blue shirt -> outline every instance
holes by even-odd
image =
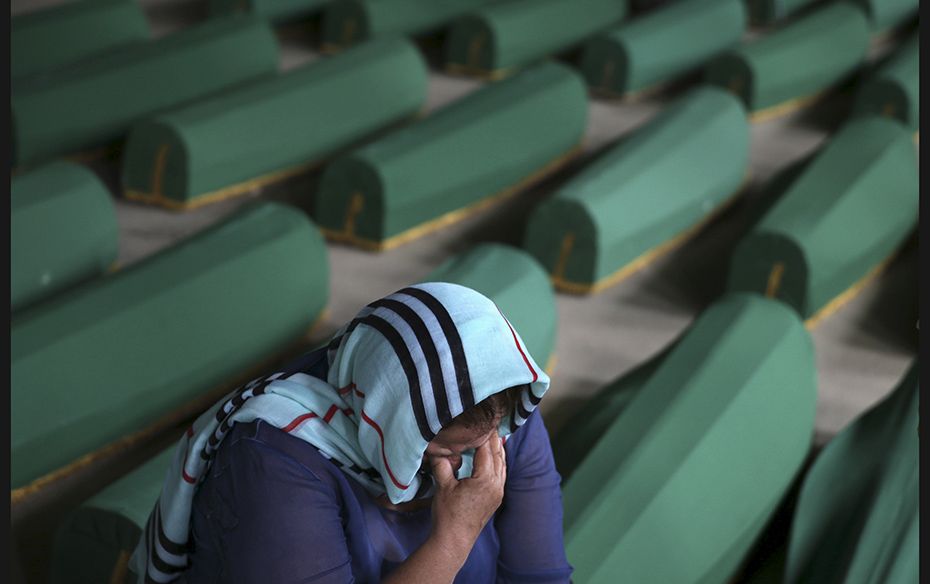
[[[192,511],[191,564],[181,581],[189,583],[337,583],[381,581],[427,540],[431,529],[430,508],[410,512],[392,511],[379,506],[364,488],[319,453],[315,447],[260,420],[245,424],[236,424],[220,445],[208,475],[196,494]],[[555,468],[547,432],[538,409],[505,443],[508,472],[503,503],[481,533],[454,582],[463,583],[569,583],[572,570],[564,554],[560,477]],[[311,363],[316,375],[325,378],[324,361]]]

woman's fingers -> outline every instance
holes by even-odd
[[[433,476],[439,486],[445,486],[455,482],[456,480],[451,463],[446,457],[430,457],[430,462]]]
[[[500,474],[500,478],[502,485],[506,484],[507,473],[507,469],[506,460],[504,457],[502,460],[502,464]]]
[[[489,439],[477,447],[474,457],[474,466],[472,474],[472,478],[480,478],[493,475],[495,469],[495,465]]]
[[[487,445],[491,452],[491,461],[493,462],[494,472],[494,476],[498,476],[501,472],[501,443],[500,439],[497,435],[497,431],[488,438]]]

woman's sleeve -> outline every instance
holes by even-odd
[[[562,583],[569,582],[572,570],[565,556],[562,526],[562,503],[560,487],[561,478],[556,470],[548,435],[539,411],[537,409],[507,444],[508,473],[503,504],[495,518],[495,525],[500,541],[500,553],[498,561],[498,583]]]
[[[264,442],[243,438],[230,446],[225,467],[211,472],[211,484],[204,483],[201,523],[215,546],[212,554],[222,572],[221,581],[239,584],[347,583],[353,581],[351,562],[342,521],[339,499],[334,489],[297,461]],[[198,555],[195,550],[194,564]]]

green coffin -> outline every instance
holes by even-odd
[[[815,4],[818,0],[746,0],[746,5],[749,15],[749,21],[754,26],[766,26],[785,19],[789,16],[805,8]]]
[[[322,17],[322,40],[324,48],[332,50],[345,47],[372,38],[400,35],[416,35],[440,28],[460,16],[496,0],[335,0],[327,6]]]
[[[898,48],[888,61],[870,76],[859,89],[853,109],[854,116],[884,115],[901,121],[914,132],[919,131],[919,84],[919,40],[916,33]]]
[[[114,263],[118,254],[118,234],[116,216],[108,191],[92,171],[71,162],[55,162],[13,178],[11,184],[10,222],[11,268],[11,310],[16,311],[58,293],[79,282],[105,273]]]
[[[176,446],[172,445],[160,454],[86,501],[66,518],[56,534],[51,557],[50,584],[80,584],[109,582],[123,584],[126,580],[129,559],[144,531],[146,522],[160,493],[167,470],[176,451]]]
[[[588,100],[582,78],[569,68],[555,63],[543,63],[504,82],[489,85],[446,107],[431,116],[335,161],[323,173],[316,203],[316,219],[330,238],[375,250],[388,249],[460,219],[517,190],[561,164],[580,142],[586,129]]]
[[[901,24],[906,20],[912,17],[916,17],[918,12],[919,0],[852,0],[857,4],[861,6],[869,16],[874,32],[884,32]]]
[[[749,129],[743,108],[735,97],[717,88],[701,87],[691,92],[634,134],[621,142],[559,189],[554,196],[537,207],[531,215],[526,229],[524,245],[547,269],[558,289],[576,293],[596,292],[616,283],[681,242],[738,192],[747,175],[749,158]]]
[[[738,294],[726,297],[703,312],[583,460],[563,488],[566,552],[577,582],[635,582],[639,584],[727,582],[802,465],[812,437],[816,402],[816,375],[812,341],[795,313],[781,304],[755,295]]]
[[[139,4],[133,0],[80,0],[11,18],[10,49],[11,79],[58,67],[131,43],[146,40],[149,36],[148,24]]]
[[[627,14],[627,2],[623,0],[512,0],[481,8],[456,20],[448,34],[444,49],[446,66],[450,72],[480,75],[494,78],[503,76],[518,68],[578,44],[591,36],[606,30],[615,25]]]
[[[586,43],[579,65],[590,87],[609,94],[618,95],[642,91],[668,81],[702,64],[715,55],[739,42],[744,32],[746,21],[745,8],[742,0],[688,0],[674,3],[635,20]]]
[[[763,293],[787,303],[812,324],[837,309],[883,266],[886,259],[903,243],[917,223],[919,194],[917,160],[910,133],[897,122],[884,118],[870,117],[849,122],[814,159],[762,219],[737,246],[730,264],[729,289]]]
[[[330,4],[332,0],[209,0],[208,8],[211,16],[223,16],[233,14],[252,14],[276,23],[302,18],[319,11]]]
[[[122,137],[136,121],[159,111],[275,71],[278,59],[277,42],[268,25],[247,17],[216,20],[151,42],[136,44],[45,76],[36,76],[13,85],[11,98],[13,165],[36,163],[49,158],[107,144]]]
[[[427,68],[418,51],[407,41],[398,39],[370,43],[348,52],[272,78],[258,80],[239,88],[148,119],[132,127],[123,157],[122,182],[126,198],[159,204],[172,208],[191,208],[239,194],[308,169],[336,150],[345,147],[398,120],[414,115],[426,101]]]
[[[536,363],[543,364],[549,370],[556,339],[557,321],[557,311],[554,292],[545,272],[533,258],[521,250],[501,244],[488,243],[479,245],[445,262],[424,279],[425,282],[448,282],[463,285],[478,291],[491,299],[497,304],[519,334]]]
[[[159,418],[190,403],[297,340],[324,308],[328,295],[328,264],[324,242],[314,227],[299,210],[274,202],[252,207],[163,253],[24,312],[11,326],[11,409],[18,414],[11,419],[11,487],[16,490],[94,451],[140,431]]]
[[[918,401],[919,389],[918,368],[915,364],[892,394],[856,420],[833,439],[819,456],[804,482],[794,517],[789,543],[785,583],[916,584],[919,580],[919,518]]]
[[[579,410],[564,425],[552,445],[557,469],[564,481],[569,479],[574,471],[582,462],[601,437],[605,434],[655,373],[673,346],[673,344],[643,363],[616,379],[587,400]]]
[[[863,61],[869,46],[869,24],[862,10],[850,3],[837,2],[826,6],[761,38],[724,53],[710,62],[705,73],[709,82],[729,89],[741,98],[757,120],[773,117],[801,106],[853,73]]]

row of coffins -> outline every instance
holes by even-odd
[[[355,49],[338,60],[329,60],[277,75],[277,45],[269,26],[254,18],[229,16],[152,42],[143,42],[43,74],[17,78],[13,84],[11,109],[13,165],[27,165],[97,147],[130,136],[123,180],[126,192],[132,197],[178,207],[217,200],[290,175],[421,107],[425,97],[425,63],[402,40]],[[852,3],[835,3],[819,9],[756,41],[735,46],[744,27],[744,7],[738,0],[693,0],[667,6],[588,42],[579,67],[591,87],[616,94],[634,93],[668,81],[704,65],[707,81],[736,93],[755,116],[769,116],[810,100],[860,68],[868,46],[869,32],[866,14]],[[881,113],[914,120],[916,107],[916,42],[901,49],[902,57],[888,64],[862,100],[861,111],[881,107]],[[564,1],[537,3],[542,18],[563,20]],[[536,56],[501,57],[508,63],[530,64],[557,49],[545,48]],[[528,51],[517,41],[509,44],[491,43],[498,51]],[[488,5],[486,10],[517,10],[525,1]],[[372,106],[373,93],[359,86],[379,86],[381,100]],[[302,105],[310,101],[321,105],[311,109]]]
[[[387,249],[446,225],[490,204],[552,170],[574,152],[584,132],[587,104],[579,77],[563,65],[548,62],[480,90],[426,118],[340,157],[323,172],[314,215],[328,237],[372,249]],[[535,209],[527,221],[524,245],[542,264],[560,290],[577,293],[596,292],[621,280],[685,240],[738,194],[748,171],[749,133],[745,113],[737,99],[720,89],[708,87],[693,90],[562,186],[554,195]],[[830,309],[837,298],[878,268],[905,239],[916,221],[918,179],[910,131],[897,121],[872,115],[852,119],[735,249],[729,287],[778,297],[795,307],[807,319]],[[276,155],[282,151],[269,146],[241,165],[242,156],[222,154],[252,148],[265,136],[272,140],[282,132],[267,132],[259,123],[273,105],[251,108],[251,85],[245,94],[234,92],[217,100],[242,100],[244,116],[254,119],[243,139],[219,144],[214,140],[227,120],[210,101],[147,122],[130,138],[123,180],[146,190],[127,189],[127,196],[174,206],[193,206],[234,194],[293,166]],[[406,42],[392,41],[359,47],[327,62],[334,65],[360,58],[376,70],[368,78],[398,70],[423,77],[418,55]],[[373,115],[317,132],[309,140],[298,132],[293,141],[319,144],[329,136],[359,136],[358,127],[387,123]],[[333,83],[309,84],[318,93],[347,79],[361,83],[351,74],[321,66],[306,70],[337,78]],[[411,112],[423,97],[398,91],[393,109],[394,116]],[[30,259],[29,266],[41,280],[48,267]],[[185,120],[193,120],[190,131],[182,131]]]
[[[31,164],[103,145],[131,134],[131,160],[124,173],[125,188],[133,197],[184,207],[190,198],[205,195],[201,203],[255,188],[318,162],[321,157],[408,113],[417,97],[425,94],[425,66],[411,48],[378,44],[353,52],[343,60],[314,64],[286,74],[276,74],[277,46],[269,26],[251,18],[230,16],[152,42],[143,42],[43,74],[18,78],[12,86],[13,165]],[[616,94],[635,93],[675,79],[692,69],[704,67],[707,81],[736,93],[754,115],[769,116],[810,100],[860,68],[868,46],[869,32],[866,13],[852,3],[829,4],[751,43],[735,46],[745,26],[744,6],[737,0],[692,0],[665,7],[591,40],[584,49],[579,67],[591,88]],[[862,101],[890,115],[912,118],[916,104],[916,40],[913,49],[902,47],[903,56],[885,68],[881,82]],[[190,169],[192,185],[174,185],[175,195],[162,193],[152,187],[170,188],[161,180],[166,166],[182,164],[182,171],[167,173],[183,183],[184,167],[195,164],[186,158],[201,159],[209,171]],[[388,85],[387,97],[405,97],[402,108],[392,99],[373,108],[366,100],[373,92],[358,90],[358,84]],[[537,3],[545,18],[556,18],[564,1]],[[348,111],[367,113],[357,127],[347,128],[335,121],[358,117],[339,114]],[[507,57],[507,61],[528,65],[556,49],[545,48],[535,57]],[[517,10],[525,1],[488,5],[486,10]],[[301,107],[305,99],[323,105],[313,108]],[[506,51],[509,44],[492,43],[496,50]],[[238,151],[228,136],[241,137]],[[334,135],[318,136],[321,126]],[[201,178],[204,173],[232,175]],[[282,135],[295,143],[281,145]],[[277,127],[289,123],[288,133]],[[898,95],[904,85],[908,97]],[[326,116],[324,125],[314,116]],[[517,53],[525,49],[515,41]]]
[[[92,497],[72,513],[62,525],[57,536],[52,561],[52,582],[57,584],[105,581],[123,581],[126,569],[126,560],[141,536],[148,515],[160,491],[168,464],[176,449],[172,446],[162,453]],[[557,317],[554,294],[544,271],[529,255],[518,249],[498,244],[483,244],[450,259],[428,275],[423,281],[445,281],[468,286],[486,295],[496,303],[520,332],[528,350],[543,362],[549,359],[554,345]]]
[[[523,245],[544,265],[559,290],[575,293],[597,292],[623,279],[687,238],[737,193],[748,168],[748,132],[742,110],[731,95],[710,88],[696,90],[608,151],[599,160],[567,182],[530,214]],[[729,290],[757,292],[786,302],[812,323],[841,306],[860,286],[880,270],[915,228],[919,201],[919,173],[910,130],[889,118],[870,116],[853,118],[836,134],[737,245],[730,264]]]
[[[323,173],[314,216],[330,238],[374,249],[387,249],[458,220],[549,173],[576,152],[585,128],[587,101],[579,75],[561,64],[544,63],[484,88],[418,122],[337,158]],[[122,180],[126,197],[177,208],[193,207],[247,191],[298,172],[335,151],[412,114],[425,101],[426,69],[417,51],[404,40],[371,42],[316,65],[241,87],[138,123],[129,135]],[[559,288],[571,292],[595,292],[622,279],[688,237],[738,192],[748,165],[748,128],[739,103],[720,89],[698,88],[615,147],[535,210],[527,225],[525,246],[542,262]],[[820,200],[821,243],[802,243],[809,206],[785,203],[737,250],[732,279],[734,288],[778,294],[810,317],[881,262],[908,232],[914,213],[916,182],[911,153],[895,124],[874,117],[875,108],[907,124],[916,123],[918,94],[916,36],[876,71],[861,89],[856,114],[864,118],[854,131],[841,133],[827,154],[809,170],[785,199],[807,201],[811,189]],[[871,230],[874,238],[857,239],[850,252],[820,263],[797,250],[805,246],[832,245],[841,246],[844,213],[867,218],[877,191],[855,186],[870,176],[887,178],[897,194],[886,222]],[[48,283],[47,267],[32,261],[29,267]],[[675,205],[655,205],[655,191],[663,192]],[[303,104],[310,99],[332,106],[308,110]],[[380,86],[381,94],[363,91],[368,82]],[[343,107],[363,114],[338,116]],[[303,118],[306,128],[295,128],[294,118]],[[832,181],[834,169],[848,181]]]

